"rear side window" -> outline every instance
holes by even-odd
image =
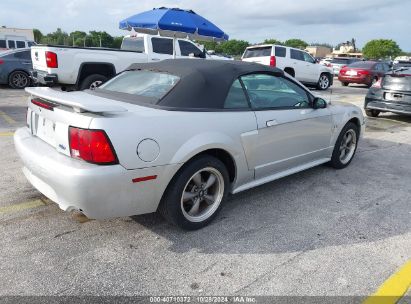
[[[15,41],[13,40],[8,40],[8,48],[15,48]]]
[[[123,50],[133,51],[142,53],[145,51],[144,44],[144,39],[141,37],[131,37],[129,38],[124,38],[121,47],[122,51]]]
[[[290,55],[292,59],[294,59],[304,61],[304,56],[303,52],[293,49],[290,49]]]
[[[282,47],[277,47],[276,45],[275,50],[275,56],[278,57],[286,57],[286,48]]]
[[[23,41],[16,41],[16,44],[17,48],[25,48],[25,42]]]
[[[0,48],[7,48],[6,41],[7,40],[0,40]]]
[[[270,46],[266,47],[262,47],[246,49],[245,53],[243,57],[244,58],[262,57],[271,56],[272,47]]]
[[[153,38],[151,39],[152,43],[153,51],[155,53],[161,54],[165,54],[172,55],[173,53],[173,41],[172,39],[162,38]]]
[[[248,102],[241,84],[239,80],[237,79],[233,84],[230,89],[226,99],[225,101],[224,108],[227,109],[245,109],[249,108]]]

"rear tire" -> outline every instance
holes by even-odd
[[[354,157],[358,145],[359,133],[359,128],[356,124],[352,122],[348,122],[344,127],[341,132],[335,144],[331,160],[330,165],[336,169],[342,169],[348,166],[351,162]]]
[[[23,89],[31,84],[30,78],[29,78],[28,74],[22,71],[13,71],[9,76],[9,80],[8,82],[9,86],[15,89]]]
[[[368,117],[378,117],[381,112],[377,110],[371,109],[365,109],[365,112]]]
[[[103,83],[107,81],[108,79],[107,77],[99,74],[94,74],[87,76],[81,83],[79,87],[80,90],[90,89],[93,90]]]
[[[348,82],[341,82],[342,86],[346,87],[350,84]]]
[[[225,166],[220,160],[208,155],[202,155],[189,162],[174,176],[166,190],[161,200],[158,210],[161,215],[169,222],[176,225],[185,230],[194,230],[202,228],[211,222],[216,216],[221,209],[223,203],[227,195],[229,186],[229,177],[228,172]]]

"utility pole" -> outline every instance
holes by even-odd
[[[100,49],[102,46],[102,42],[101,35],[99,35]]]

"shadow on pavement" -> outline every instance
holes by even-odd
[[[287,177],[230,197],[219,215],[209,226],[199,231],[185,232],[167,223],[157,214],[132,217],[135,221],[155,233],[169,240],[171,244],[169,250],[176,252],[185,252],[196,249],[204,253],[244,254],[281,253],[310,250],[321,247],[334,246],[376,241],[406,233],[411,231],[410,210],[409,203],[411,179],[410,145],[381,140],[363,139],[360,145],[356,156],[350,166],[343,170],[338,170],[325,166],[315,168]]]

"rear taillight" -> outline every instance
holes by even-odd
[[[382,77],[381,77],[371,86],[374,88],[381,88],[382,86]]]
[[[276,57],[274,56],[270,56],[270,66],[275,67],[276,67]]]
[[[0,59],[0,64],[3,64],[4,62],[4,60]]]
[[[330,63],[326,63],[325,66],[328,67],[332,68],[332,65]]]
[[[54,111],[54,107],[56,107],[56,104],[51,103],[41,99],[32,99],[31,102],[36,105],[42,108],[52,111]]]
[[[46,60],[46,64],[48,68],[58,68],[58,65],[57,54],[53,52],[47,51],[45,52]]]
[[[98,130],[82,129],[73,127],[69,127],[69,139],[71,156],[91,163],[98,164],[106,165],[113,164],[117,164],[118,162],[115,152],[107,135],[104,130]]]

